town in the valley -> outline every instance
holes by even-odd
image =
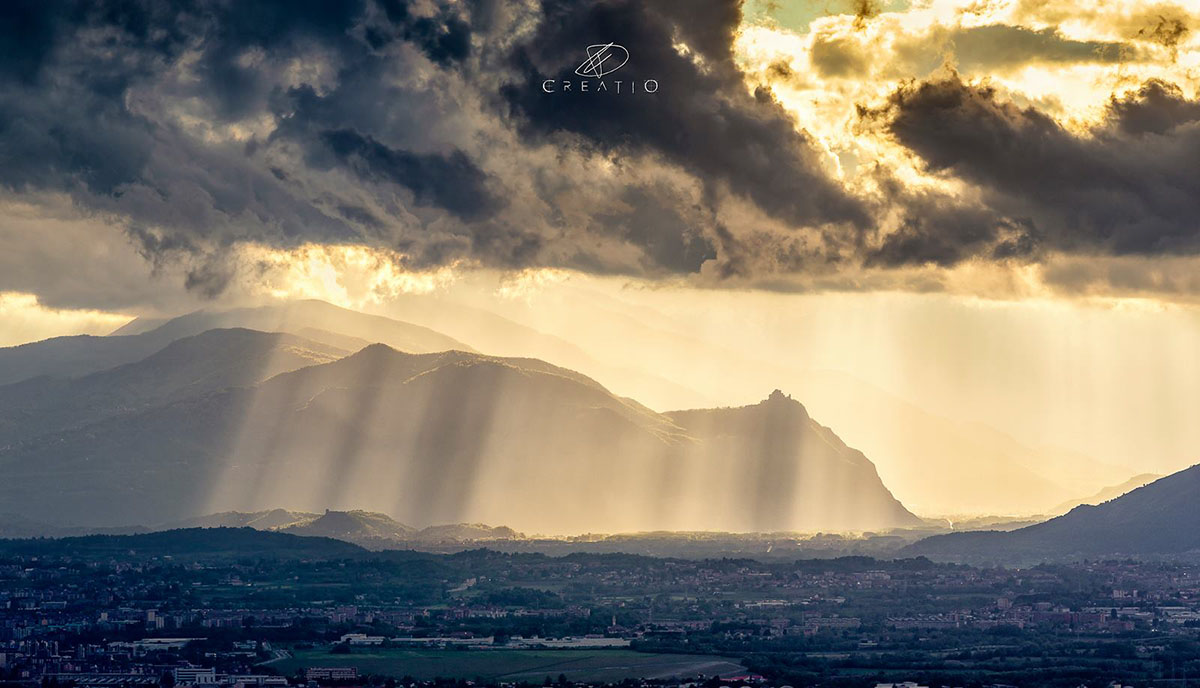
[[[107,550],[78,550],[60,541],[27,541],[0,554],[0,682],[6,687],[190,686],[244,688],[263,686],[604,685],[1046,686],[1179,685],[1200,678],[1200,566],[1185,562],[1092,561],[1018,569],[935,563],[922,558],[887,561],[861,557],[772,561],[726,558],[696,560],[615,554],[507,554],[481,549],[448,554],[385,550],[347,559],[342,553],[192,554],[185,552],[122,549],[117,537]]]

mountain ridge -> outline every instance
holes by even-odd
[[[1071,500],[1057,506],[1051,513],[1058,515],[1064,514],[1079,506],[1086,505],[1096,505],[1119,497],[1137,488],[1165,477],[1161,474],[1145,473],[1134,476],[1119,484],[1106,487],[1092,495],[1081,499]]]
[[[121,535],[95,534],[58,538],[0,539],[0,551],[9,556],[35,556],[51,553],[69,552],[73,558],[95,558],[187,557],[191,560],[235,559],[252,558],[275,560],[297,560],[359,557],[368,552],[355,544],[330,538],[307,537],[250,528],[222,528],[180,529]]]
[[[321,325],[333,321],[350,331],[339,334],[354,337],[356,332],[371,332],[370,341],[385,340],[399,348],[419,353],[452,349],[474,351],[469,345],[424,327],[385,317],[364,314],[320,301],[309,300],[278,305],[215,311],[200,310],[163,321],[153,320],[149,329],[135,327],[137,319],[107,336],[80,335],[51,338],[10,347],[0,347],[0,386],[44,375],[62,378],[76,377],[139,361],[177,340],[215,329],[241,328],[270,332],[284,332],[303,337],[302,330],[329,330]]]
[[[430,523],[508,522],[522,530],[545,531],[544,523],[572,530],[650,530],[699,524],[714,530],[876,530],[921,523],[887,491],[870,462],[811,420],[797,403],[769,424],[732,422],[741,429],[715,438],[703,432],[704,423],[685,430],[673,418],[613,394],[587,376],[534,359],[502,358],[461,351],[412,354],[375,343],[347,356],[283,372],[249,385],[203,392],[41,435],[14,445],[0,444],[0,466],[11,476],[0,497],[26,516],[70,522],[89,517],[104,525],[165,521],[222,511],[244,511],[262,503],[287,503],[309,512],[355,508],[399,514],[402,521]],[[739,496],[769,482],[771,493],[748,504]],[[706,418],[751,413],[727,409],[707,412]],[[771,473],[784,467],[789,478],[770,480]]]
[[[43,375],[0,387],[0,444],[30,438],[46,432],[74,427],[131,411],[230,387],[251,385],[279,374],[318,363],[329,363],[345,356],[348,352],[285,333],[269,333],[241,328],[211,330],[175,340],[143,359],[74,378],[59,378]]]
[[[200,529],[231,529],[252,528],[259,531],[279,532],[297,536],[332,538],[371,549],[407,548],[416,545],[454,544],[460,545],[501,540],[523,540],[526,536],[506,526],[492,526],[480,523],[445,523],[418,528],[400,523],[385,514],[360,510],[326,510],[323,514],[277,508],[250,512],[220,512],[173,522],[115,528],[89,528],[82,526],[56,526],[10,514],[0,514],[0,539],[65,538],[99,535],[124,535]]]
[[[1101,556],[1159,556],[1200,555],[1200,530],[1180,525],[1200,523],[1200,504],[1194,496],[1200,493],[1200,463],[1135,489],[1117,498],[1098,505],[1080,505],[1065,514],[1038,524],[1007,532],[986,531],[932,536],[907,547],[901,552],[906,555],[969,562],[1016,562],[1059,561]]]

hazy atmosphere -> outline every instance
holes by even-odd
[[[1194,7],[1164,3],[938,2],[915,3],[459,2],[271,5],[234,3],[9,5],[0,73],[0,344],[12,346],[64,335],[138,335],[198,309],[225,325],[284,332],[323,344],[315,362],[333,362],[377,341],[410,353],[456,350],[539,360],[589,378],[664,432],[700,442],[670,411],[758,405],[776,389],[873,466],[887,492],[918,516],[1039,516],[1140,475],[1173,473],[1195,462],[1200,394],[1196,157],[1200,117],[1194,72],[1200,65]],[[396,507],[416,484],[385,439],[314,441],[285,432],[295,400],[256,391],[224,444],[204,449],[210,487],[195,509]],[[664,468],[661,449],[590,449],[596,456],[571,469],[612,486],[641,485],[644,518],[601,514],[563,521],[544,508],[509,517],[510,501],[439,515],[502,522],[541,532],[719,528],[699,515],[699,486],[722,483],[716,457]],[[370,320],[330,323],[315,315],[220,319],[228,309],[275,307],[307,298],[429,329],[444,339],[408,349]],[[503,485],[524,473],[491,460],[430,468],[425,480],[458,484],[452,503],[491,504],[461,483]],[[607,41],[626,50],[620,73],[629,90],[579,92],[585,46]],[[503,391],[454,390],[489,408],[478,455],[522,426]],[[231,382],[270,389],[270,377],[300,365],[264,365]],[[371,428],[378,401],[347,400],[342,412]],[[681,490],[676,510],[655,497],[667,483]],[[18,347],[6,382],[20,382],[26,369]],[[301,461],[281,436],[319,455]],[[438,402],[404,397],[406,414]],[[837,524],[781,520],[770,527]],[[731,530],[766,528],[751,517]],[[105,369],[77,361],[79,375]]]
[[[0,0],[0,688],[1188,688],[1200,664],[1200,0]]]

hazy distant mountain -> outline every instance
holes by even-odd
[[[70,527],[56,526],[17,514],[0,514],[0,539],[17,538],[62,537],[88,534],[85,528],[76,526]]]
[[[359,510],[341,511],[327,510],[324,514],[306,519],[301,519],[289,526],[274,529],[297,535],[330,537],[351,542],[369,548],[386,548],[421,543],[457,543],[522,538],[521,534],[507,527],[494,527],[483,524],[450,524],[431,526],[419,529],[401,523],[384,514]]]
[[[1018,563],[1046,560],[1068,560],[1110,555],[1176,555],[1189,552],[1200,554],[1200,464],[1138,488],[1118,498],[1096,506],[1084,505],[1049,521],[1010,532],[959,533],[935,536],[918,542],[902,551],[907,555],[924,555],[934,559]]]
[[[276,305],[225,310],[201,310],[168,320],[135,320],[112,333],[113,336],[144,334],[152,334],[160,338],[175,339],[216,328],[241,327],[264,331],[297,333],[323,342],[321,333],[340,339],[335,345],[340,346],[349,338],[370,342],[380,342],[403,351],[419,353],[453,350],[474,351],[468,344],[425,327],[381,316],[369,315],[316,300],[299,300]]]
[[[249,512],[230,511],[211,514],[166,524],[154,530],[165,530],[187,528],[250,527],[261,530],[270,530],[284,528],[302,522],[310,521],[319,517],[317,513],[292,511],[283,509],[274,509],[265,511]]]
[[[473,543],[523,540],[525,535],[505,526],[491,526],[479,523],[442,524],[419,529],[401,523],[384,514],[359,510],[341,511],[326,510],[324,514],[280,509],[250,512],[227,511],[150,526],[134,526],[99,528],[76,525],[56,525],[13,514],[0,514],[0,538],[16,539],[46,537],[62,538],[95,535],[133,534],[201,528],[247,528],[283,532],[295,535],[338,539],[372,549],[410,548],[434,545],[469,545]]]
[[[613,395],[589,377],[533,359],[503,359],[459,351],[410,355],[379,344],[344,358],[283,373],[251,387],[233,387],[145,404],[129,401],[129,411],[0,447],[0,502],[9,510],[46,521],[106,525],[164,522],[227,510],[253,511],[261,504],[288,504],[305,511],[358,508],[395,514],[405,523],[503,522],[527,531],[562,532],[697,528],[716,530],[871,530],[919,524],[884,488],[869,461],[808,418],[800,404],[778,397],[757,407],[664,415]]]
[[[9,347],[0,347],[0,384],[6,384],[40,376],[72,377],[102,370],[139,360],[165,346],[169,341],[147,336],[127,337],[106,337],[86,335],[60,337]]]
[[[371,344],[371,340],[331,332],[311,327],[302,327],[295,330],[293,334],[337,348],[350,352],[359,350]]]
[[[0,387],[0,447],[45,433],[61,430],[235,386],[249,386],[280,373],[341,358],[350,352],[291,335],[240,329],[218,329],[180,339],[142,360],[81,377],[69,379],[42,376]]]
[[[1043,514],[1066,499],[1126,478],[1129,471],[1109,466],[1082,455],[1023,445],[1005,434],[981,423],[961,423],[929,412],[854,377],[831,371],[812,371],[803,375],[796,392],[822,421],[837,429],[840,436],[872,458],[886,484],[906,505],[923,515],[989,515]]]
[[[1060,502],[1124,480],[1130,471],[1078,453],[1021,442],[985,424],[959,421],[921,408],[898,395],[845,372],[802,367],[816,364],[793,357],[748,355],[755,347],[726,346],[689,330],[661,311],[618,301],[600,291],[576,285],[577,298],[589,304],[584,319],[539,300],[536,308],[514,300],[500,305],[507,319],[484,309],[458,306],[445,296],[408,295],[395,303],[397,316],[465,339],[488,353],[533,355],[575,369],[657,409],[688,408],[737,401],[743,404],[768,388],[783,387],[803,402],[810,413],[835,430],[842,439],[871,458],[885,484],[905,505],[923,515],[1043,514]],[[543,330],[523,332],[515,320]]]
[[[739,396],[748,388],[767,389],[784,384],[845,441],[871,457],[885,483],[899,499],[922,514],[1047,514],[1057,504],[1123,480],[1129,472],[1068,451],[1026,446],[983,424],[957,422],[925,411],[885,391],[838,371],[796,371],[777,361],[761,361],[622,317],[627,327],[614,336],[628,340],[638,356],[610,356],[602,344],[567,341],[482,310],[431,297],[412,296],[398,301],[401,316],[445,332],[495,354],[536,356],[587,374],[660,409],[670,399],[695,399],[697,405],[708,398],[685,387],[700,375]],[[337,349],[353,351],[377,340],[407,351],[470,350],[466,344],[423,327],[357,313],[314,300],[287,305],[214,312],[202,311],[171,320],[136,320],[108,337],[68,337],[0,350],[0,384],[36,375],[76,376],[143,359],[177,338],[213,326],[239,326],[262,330],[282,330]]]
[[[377,549],[410,546],[418,544],[457,543],[523,539],[525,535],[505,526],[491,526],[479,523],[461,523],[434,525],[419,529],[399,522],[385,514],[360,510],[336,511],[327,509],[323,514],[275,509],[256,512],[223,512],[156,527],[151,530],[160,530],[193,527],[251,527],[262,530],[275,530],[296,535],[330,537]]]
[[[420,530],[412,536],[412,540],[428,543],[447,543],[476,542],[500,540],[516,540],[523,539],[525,535],[505,526],[489,526],[485,524],[473,523],[452,524],[429,526]]]
[[[490,311],[462,304],[434,295],[405,294],[398,296],[389,303],[394,313],[406,321],[423,325],[471,343],[481,350],[494,355],[513,357],[533,357],[578,371],[603,382],[608,388],[633,397],[653,408],[659,409],[676,408],[682,405],[678,400],[687,399],[690,405],[708,404],[718,401],[689,387],[687,378],[670,380],[643,368],[638,370],[636,361],[631,360],[621,364],[601,361],[578,344],[519,323]]]
[[[338,349],[355,342],[383,342],[401,350],[417,353],[450,350],[472,351],[468,345],[427,328],[383,317],[363,314],[319,301],[297,301],[281,305],[218,311],[199,311],[168,320],[135,320],[106,337],[84,335],[54,338],[13,347],[0,347],[0,385],[45,375],[61,378],[76,377],[141,360],[176,340],[217,328],[245,328],[268,332],[290,332]]]
[[[1051,513],[1056,514],[1064,514],[1078,506],[1085,505],[1096,505],[1121,496],[1137,488],[1162,478],[1160,474],[1145,473],[1133,477],[1119,484],[1106,487],[1086,498],[1067,501],[1057,506]]]
[[[331,537],[361,544],[379,541],[392,543],[405,540],[417,532],[417,529],[398,522],[384,514],[359,510],[345,511],[327,511],[323,514],[282,528],[281,531],[299,535]]]
[[[1017,517],[999,516],[976,516],[947,520],[946,523],[950,530],[956,532],[979,531],[1010,531],[1043,522],[1050,517],[1045,515],[1038,516]]]
[[[790,523],[827,523],[844,530],[870,528],[873,521],[908,526],[922,525],[922,521],[905,509],[884,486],[873,464],[859,451],[849,448],[829,429],[813,421],[800,403],[776,389],[764,402],[740,408],[677,411],[665,415],[701,442],[691,453],[718,464],[725,457],[736,456],[745,487],[756,503],[769,505],[766,510],[750,504],[745,507],[755,516],[754,531],[778,530]],[[810,485],[819,488],[801,495],[796,494],[796,485]],[[823,497],[822,489],[838,496],[834,498]],[[820,457],[820,460],[797,460],[797,457]]]

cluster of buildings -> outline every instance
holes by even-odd
[[[777,652],[832,661],[918,650],[924,640],[996,632],[1026,634],[1030,638],[1096,639],[1097,645],[1141,633],[1164,642],[1137,642],[1138,657],[1166,656],[1172,639],[1200,640],[1200,565],[1097,562],[1023,570],[864,560],[759,563],[747,560],[704,561],[479,554],[418,563],[432,571],[416,575],[405,561],[357,566],[339,562],[285,564],[78,561],[38,558],[0,562],[0,681],[61,685],[256,688],[291,685],[358,686],[366,679],[353,664],[309,666],[290,661],[298,647],[346,651],[457,649],[465,651],[658,649],[731,655]]]
[[[288,679],[271,672],[255,671],[252,663],[244,661],[244,652],[211,652],[209,656],[233,670],[218,670],[211,666],[195,665],[181,658],[180,652],[193,643],[204,641],[196,638],[146,638],[133,641],[117,641],[102,643],[71,643],[49,640],[10,641],[0,644],[0,670],[7,680],[81,686],[198,686],[206,688],[259,688],[288,685]],[[269,652],[271,648],[267,645],[260,650]]]

